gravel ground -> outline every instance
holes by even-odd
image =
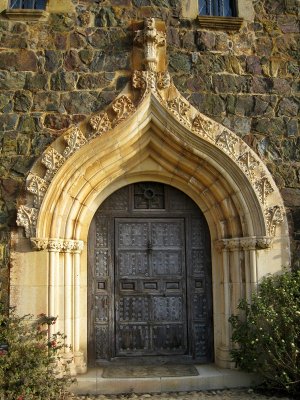
[[[153,394],[134,394],[112,395],[94,395],[76,396],[70,397],[70,400],[130,400],[130,399],[135,400],[203,400],[207,399],[218,400],[275,400],[279,399],[282,400],[293,400],[289,397],[285,397],[267,396],[255,393],[252,389],[248,389],[242,390],[236,389],[234,390],[222,390],[212,391],[190,392],[167,393]]]

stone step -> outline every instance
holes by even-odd
[[[91,369],[85,374],[77,376],[77,383],[71,387],[71,391],[77,394],[110,394],[133,393],[152,393],[175,392],[182,392],[225,389],[236,388],[255,386],[258,382],[258,377],[254,374],[247,373],[235,370],[223,369],[217,367],[213,364],[209,365],[195,365],[199,375],[195,376],[172,376],[140,377],[132,377],[120,378],[119,376],[107,378],[103,378],[103,374],[104,368],[100,367]]]

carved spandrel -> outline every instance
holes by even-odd
[[[121,296],[119,303],[119,318],[120,322],[128,321],[135,322],[149,321],[151,317],[150,310],[150,300],[148,297],[126,296]]]
[[[95,295],[95,307],[94,305],[95,310],[95,321],[98,322],[107,322],[108,320],[108,316],[109,300],[108,296]]]
[[[148,241],[148,223],[139,223],[120,223],[118,229],[118,238],[120,248],[128,247],[131,248],[137,247],[135,248],[147,247]]]
[[[166,322],[181,321],[183,320],[183,302],[182,297],[178,296],[154,296],[152,302],[153,300],[153,321],[162,321]]]
[[[156,251],[152,250],[152,262],[153,270],[154,274],[158,275],[170,275],[168,276],[177,275],[182,275],[182,256],[181,251],[162,250]]]
[[[148,253],[145,251],[131,251],[120,251],[118,256],[119,264],[119,272],[121,277],[149,276]]]
[[[268,235],[271,236],[275,236],[276,227],[282,223],[284,218],[284,211],[283,207],[279,206],[273,206],[265,210],[265,214],[267,225],[268,231]]]
[[[156,223],[152,223],[151,229],[152,245],[155,246],[163,246],[178,247],[182,245],[182,228],[180,223],[176,222],[158,222]]]
[[[216,124],[209,120],[202,118],[200,114],[197,114],[193,121],[192,128],[193,130],[202,136],[210,139],[210,140],[214,141],[214,137],[216,130],[217,129]]]

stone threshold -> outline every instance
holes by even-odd
[[[211,390],[240,388],[253,386],[259,382],[258,377],[254,374],[247,373],[235,370],[217,368],[213,363],[208,365],[195,365],[199,374],[198,376],[166,377],[132,378],[102,378],[103,371],[102,367],[88,369],[88,373],[77,376],[77,383],[71,387],[71,391],[76,394],[111,394],[134,393],[150,393],[181,392]]]

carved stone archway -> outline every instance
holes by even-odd
[[[230,330],[228,319],[241,297],[249,298],[259,279],[266,274],[280,271],[283,265],[288,265],[290,255],[287,222],[280,193],[269,172],[258,156],[233,132],[197,111],[176,89],[166,69],[165,40],[164,25],[151,19],[146,21],[144,29],[138,30],[135,39],[132,80],[106,110],[93,116],[79,127],[71,127],[48,148],[32,168],[27,180],[27,204],[19,207],[17,223],[25,228],[26,237],[31,239],[34,250],[29,249],[19,237],[14,261],[15,269],[11,285],[11,302],[26,312],[37,313],[43,306],[52,315],[59,315],[59,328],[65,332],[74,351],[77,373],[85,370],[84,358],[87,346],[86,321],[86,280],[87,260],[86,245],[89,226],[94,214],[102,202],[114,191],[128,184],[141,181],[156,181],[172,185],[190,196],[200,208],[207,219],[212,240],[212,259],[215,362],[222,367],[230,367]],[[21,296],[37,296],[36,305],[31,307],[21,302]],[[30,264],[31,288],[26,284]],[[38,287],[37,294],[33,294],[32,286]],[[25,277],[25,284],[19,281],[20,276]]]

